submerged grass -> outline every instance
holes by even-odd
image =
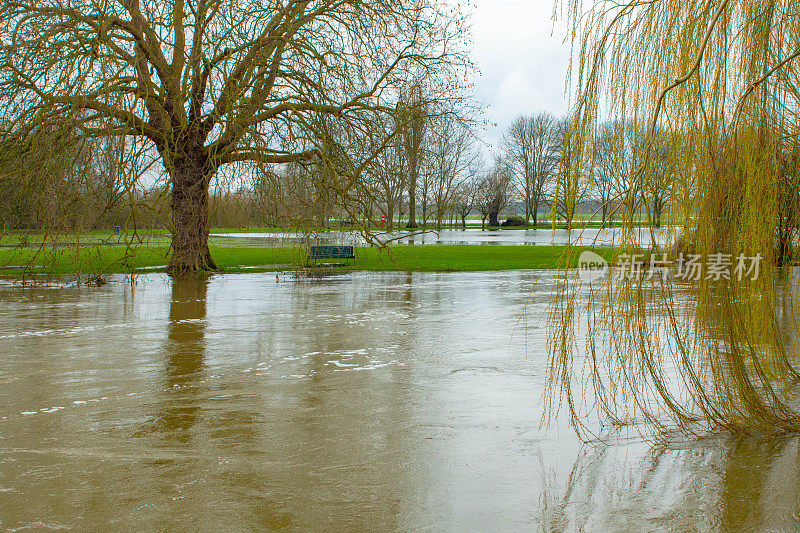
[[[585,249],[594,249],[613,263],[616,253],[612,248],[573,248],[569,250],[563,246],[421,245],[403,245],[380,249],[372,247],[356,247],[355,260],[315,264],[314,268],[373,271],[406,271],[437,272],[486,271],[576,267],[579,253]],[[169,262],[169,246],[162,244],[132,246],[95,246],[44,248],[12,248],[0,249],[0,273],[17,275],[31,273],[54,275],[81,274],[92,275],[129,272],[145,269],[159,271]],[[255,247],[211,245],[212,254],[221,269],[226,272],[289,270],[308,267],[306,250],[296,247]]]

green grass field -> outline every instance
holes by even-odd
[[[566,248],[562,246],[512,246],[456,245],[413,246],[394,246],[384,249],[356,247],[356,260],[344,261],[334,265],[321,263],[311,268],[375,271],[411,271],[432,272],[482,271],[576,267],[578,254],[585,248],[573,248],[571,257],[565,257]],[[130,248],[123,246],[97,246],[46,248],[0,248],[0,274],[15,275],[34,273],[52,275],[66,275],[73,274],[98,275],[162,269],[169,262],[169,245],[157,244]],[[212,255],[223,272],[289,270],[307,267],[306,252],[300,248],[286,247],[251,247],[211,245]],[[611,261],[616,253],[610,248],[594,249]]]

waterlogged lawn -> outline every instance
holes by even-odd
[[[315,267],[349,270],[380,271],[458,272],[560,268],[577,266],[578,256],[583,250],[592,249],[613,263],[617,252],[610,248],[574,248],[568,253],[565,246],[504,246],[456,245],[417,246],[409,245],[386,248],[356,247],[356,260],[319,264]],[[7,274],[30,272],[53,274],[89,274],[124,273],[144,269],[159,270],[169,262],[170,250],[167,244],[160,243],[135,246],[98,246],[26,248],[0,248],[0,272]],[[222,271],[289,270],[308,266],[306,250],[294,247],[245,247],[211,243],[212,255]]]

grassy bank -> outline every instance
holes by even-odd
[[[353,268],[363,270],[378,271],[484,271],[573,267],[577,265],[577,255],[585,248],[573,249],[571,258],[565,257],[566,247],[560,246],[494,246],[472,245],[437,245],[433,246],[395,246],[386,251],[369,248],[357,250]],[[610,249],[605,249],[605,255],[609,255]]]
[[[356,259],[335,265],[320,264],[314,268],[374,271],[418,271],[422,272],[451,271],[482,271],[574,267],[577,263],[577,256],[584,248],[575,248],[571,258],[564,257],[566,248],[562,246],[495,246],[473,245],[437,245],[433,246],[393,246],[385,250],[367,247],[356,247]],[[48,249],[14,248],[0,249],[0,273],[14,275],[33,273],[56,275],[79,274],[93,275],[130,272],[136,270],[160,270],[169,262],[169,247],[164,244],[129,248],[122,246],[94,246]],[[212,246],[212,254],[221,269],[228,272],[286,270],[306,267],[306,253],[302,249],[290,247],[272,247],[268,248],[225,246]],[[609,259],[615,255],[610,248],[596,250]]]

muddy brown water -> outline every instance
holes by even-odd
[[[21,288],[10,283],[0,284],[0,531],[88,530],[301,531],[762,530],[800,530],[800,453],[797,439],[705,439],[659,449],[635,439],[610,445],[583,446],[560,417],[549,429],[540,427],[546,359],[545,311],[554,272],[449,273],[352,273],[312,279],[262,274],[219,275],[205,281],[175,281],[158,274],[137,277],[135,287],[118,277],[105,287],[61,286]],[[530,297],[524,321],[519,314]]]

